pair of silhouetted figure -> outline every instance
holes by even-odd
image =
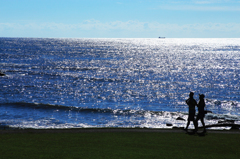
[[[190,92],[189,97],[186,101],[186,102],[189,107],[189,113],[187,125],[185,129],[186,130],[188,130],[188,127],[190,123],[190,120],[191,122],[192,120],[195,127],[195,131],[199,130],[198,129],[198,120],[200,119],[204,129],[203,133],[204,132],[205,134],[206,130],[204,120],[205,113],[204,109],[205,105],[204,97],[205,97],[203,94],[199,95],[199,102],[198,104],[194,98],[193,99],[194,93],[192,92]],[[198,112],[196,120],[195,118],[195,112],[196,114],[195,106],[199,107],[198,108]]]

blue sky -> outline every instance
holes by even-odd
[[[155,38],[162,36],[169,38],[240,38],[240,0],[191,0],[187,1],[183,0],[169,0],[165,1],[161,0],[0,0],[0,37],[57,37],[80,38]]]

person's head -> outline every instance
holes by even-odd
[[[203,94],[199,94],[199,99],[204,99],[205,95]]]
[[[189,97],[193,98],[194,94],[193,92],[190,92]]]

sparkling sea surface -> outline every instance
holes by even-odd
[[[236,124],[240,124],[240,39],[167,39],[96,39],[46,38],[0,38],[0,71],[7,76],[0,76],[0,125],[23,128],[68,128],[91,127],[133,127],[160,128],[182,127],[186,126],[186,121],[176,120],[179,116],[186,120],[188,113],[188,107],[185,102],[191,90],[195,93],[194,98],[198,101],[198,94],[205,94],[206,109],[212,111],[205,116],[206,125],[217,123],[224,120],[234,120]],[[165,124],[173,124],[170,127]]]

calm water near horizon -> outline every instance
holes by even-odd
[[[96,39],[46,38],[0,38],[0,71],[4,72],[7,76],[0,76],[0,125],[24,128],[67,128],[90,127],[130,127],[167,128],[167,122],[177,127],[182,127],[186,125],[186,121],[176,120],[179,116],[187,120],[188,107],[185,103],[190,91],[195,92],[194,98],[198,101],[198,94],[205,94],[205,100],[207,109],[213,112],[205,116],[206,125],[217,123],[222,120],[233,120],[240,125],[240,39],[177,39]]]

